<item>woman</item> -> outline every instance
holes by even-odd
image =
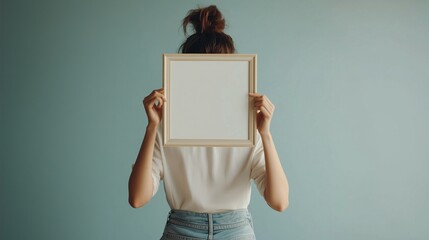
[[[162,239],[255,239],[251,217],[247,209],[250,200],[251,180],[254,180],[260,193],[270,207],[278,211],[283,211],[287,208],[289,188],[287,179],[280,162],[270,131],[270,124],[274,110],[274,106],[266,96],[254,93],[249,93],[257,113],[257,143],[255,147],[173,147],[163,148],[159,127],[162,117],[162,108],[165,98],[163,89],[153,90],[143,101],[148,120],[146,132],[129,180],[129,202],[132,207],[137,208],[146,204],[158,190],[160,180],[164,180],[164,187],[167,199],[171,209]],[[189,23],[193,26],[195,33],[187,38],[180,48],[183,53],[234,53],[235,49],[232,38],[223,32],[225,26],[225,22],[221,13],[214,5],[209,7],[190,10],[188,14],[183,21],[183,29],[185,33]]]

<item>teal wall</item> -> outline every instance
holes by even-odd
[[[240,53],[258,53],[259,91],[268,95],[278,107],[271,128],[290,183],[290,208],[281,214],[271,210],[255,190],[250,205],[259,239],[329,240],[334,239],[362,240],[399,239],[429,239],[429,173],[429,1],[333,1],[255,1],[193,1],[187,0],[127,1],[0,0],[0,78],[1,133],[0,198],[0,239],[156,239],[160,237],[169,209],[162,191],[144,208],[132,209],[127,202],[127,181],[145,130],[146,118],[141,101],[151,90],[161,86],[161,53],[175,52],[184,38],[179,23],[189,9],[214,3],[223,11],[228,23],[227,32],[231,34]]]

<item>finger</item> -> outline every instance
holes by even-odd
[[[258,105],[256,104],[262,105],[264,101],[263,99],[259,99],[254,101],[254,105]]]
[[[148,96],[163,96],[161,97],[165,98],[163,89],[162,91],[154,91]]]
[[[164,101],[161,97],[157,96],[153,101],[153,103],[154,107],[158,108],[162,108]]]
[[[275,107],[274,105],[268,97],[265,94],[262,98],[265,105],[269,107],[270,112],[274,112]]]
[[[155,92],[152,99],[150,100],[153,100],[158,107],[162,106],[166,100],[165,96],[161,93],[159,92]]]
[[[273,115],[273,112],[266,106],[262,106],[264,105],[256,107],[253,109],[259,111],[263,112],[264,117],[269,117]]]
[[[272,104],[272,103],[269,98],[265,95],[264,98],[268,103]]]
[[[164,99],[160,98],[157,98],[158,102],[158,104],[156,105],[158,109],[161,109],[164,104]]]
[[[271,119],[272,114],[270,113],[268,109],[264,106],[263,105],[260,109],[262,114],[263,114],[265,118]]]
[[[156,98],[159,98],[163,101],[159,101],[162,102],[166,101],[166,99],[164,95],[158,92],[155,92],[144,99],[144,102],[149,102]]]
[[[260,101],[258,102],[256,102],[252,105],[255,107],[259,107],[263,105],[264,104]]]
[[[164,88],[160,88],[160,89],[153,90],[152,93],[157,92],[164,92]]]
[[[162,87],[161,89],[153,90],[149,95],[144,98],[147,99],[145,98],[150,98],[153,97],[155,95],[162,94],[163,96],[164,92],[164,90]]]
[[[146,97],[143,101],[143,102],[146,106],[149,102],[154,101],[152,100],[156,97],[154,95],[150,95]]]
[[[146,100],[144,103],[145,108],[149,110],[149,109],[153,109],[155,107],[161,105],[161,107],[163,102],[162,98],[155,96],[151,98]]]
[[[275,107],[275,106],[268,97],[265,96],[265,97],[266,100],[274,111]]]
[[[269,114],[272,114],[274,110],[273,105],[268,102],[269,101],[264,101],[263,104],[264,102],[263,106],[267,108],[266,109],[271,113]]]
[[[266,106],[267,109],[272,113],[274,110],[274,105],[268,102],[270,100],[263,98],[261,100],[257,100],[254,102],[254,106]]]
[[[273,105],[269,98],[265,95],[263,94],[253,93],[249,93],[249,96],[254,97],[257,99],[263,99],[267,101],[272,105]]]
[[[249,93],[249,96],[254,97],[262,97],[263,95],[264,94],[253,93]]]
[[[252,105],[255,107],[258,107],[262,105],[262,102],[256,102]]]
[[[270,104],[265,98],[261,100],[255,102],[254,106],[261,107],[265,107],[267,111],[269,111],[271,115],[274,111],[274,105]]]

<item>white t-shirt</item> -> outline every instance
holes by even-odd
[[[206,212],[211,213],[238,209],[247,208],[250,202],[251,186],[251,180],[254,180],[259,191],[262,197],[265,189],[265,163],[263,147],[260,135],[257,132],[257,144],[253,147],[163,147],[161,134],[158,130],[156,138],[153,157],[152,171],[153,185],[153,196],[157,191],[159,186],[160,180],[164,180],[164,188],[167,200],[171,209],[177,209],[198,212]]]

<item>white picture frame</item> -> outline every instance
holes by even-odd
[[[163,110],[163,143],[165,147],[174,146],[235,146],[250,147],[255,146],[256,137],[256,116],[249,93],[255,93],[257,84],[257,54],[163,54],[163,85],[166,101]]]

